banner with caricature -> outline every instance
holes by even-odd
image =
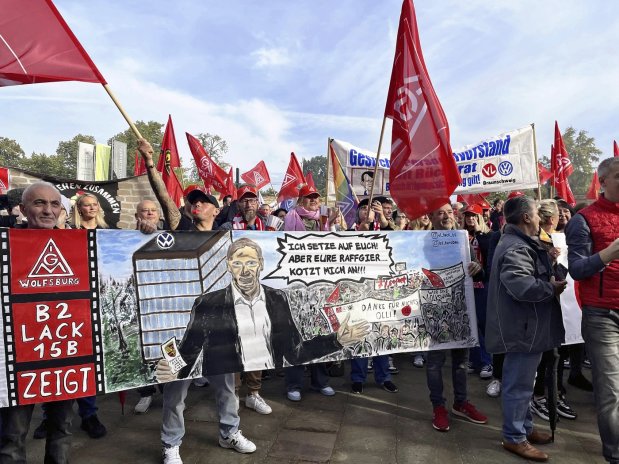
[[[29,230],[1,229],[0,252],[3,265],[1,290],[3,321],[0,328],[4,343],[0,345],[0,407],[82,397],[206,374],[247,371],[400,352],[470,347],[478,343],[471,278],[465,273],[469,262],[469,241],[464,231],[303,233],[243,231],[196,232],[163,232],[151,235],[121,230]]]

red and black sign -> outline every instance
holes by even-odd
[[[9,263],[8,275],[4,283],[4,315],[6,360],[9,400],[11,406],[90,396],[103,391],[103,375],[101,327],[96,304],[98,285],[96,275],[96,233],[86,230],[11,230],[0,232],[0,241],[2,260]]]
[[[491,163],[489,163],[482,167],[482,174],[486,177],[490,178],[495,176],[497,172],[497,169],[495,165]]]

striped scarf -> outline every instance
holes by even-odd
[[[237,213],[232,220],[232,230],[248,230],[247,223],[243,217],[240,213]],[[258,230],[262,231],[265,230],[264,224],[262,219],[257,215],[254,224],[254,229],[250,230]]]

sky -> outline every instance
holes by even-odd
[[[393,59],[401,0],[314,0],[254,2],[237,0],[217,1],[55,0],[56,5],[132,119],[165,122],[171,113],[183,162],[187,166],[191,156],[183,133],[207,132],[223,136],[230,148],[225,160],[243,172],[265,159],[275,188],[279,189],[291,151],[303,159],[325,154],[329,136],[371,151],[377,150]],[[562,131],[571,126],[588,132],[606,157],[612,155],[612,141],[619,138],[619,63],[616,52],[619,41],[619,2],[567,0],[494,0],[425,0],[415,2],[420,39],[428,71],[449,122],[453,150],[535,122],[539,157],[549,153],[556,119]],[[26,153],[54,153],[60,140],[69,140],[79,133],[93,135],[100,143],[128,127],[101,85],[71,82],[4,87],[0,89],[0,136],[17,140]],[[390,151],[390,126],[388,122],[382,152]]]

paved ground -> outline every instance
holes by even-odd
[[[313,392],[306,392],[301,403],[293,403],[284,398],[282,378],[275,377],[264,382],[263,395],[274,410],[270,416],[262,416],[241,405],[241,426],[244,434],[256,443],[258,450],[251,456],[220,448],[217,443],[217,423],[212,388],[192,388],[188,398],[186,416],[187,433],[181,449],[181,456],[186,464],[267,463],[271,464],[298,463],[385,463],[470,464],[521,463],[525,461],[502,450],[500,443],[501,412],[499,399],[488,398],[485,393],[486,382],[473,375],[469,375],[469,395],[472,402],[489,417],[489,424],[480,426],[454,418],[448,433],[436,432],[431,425],[431,407],[425,382],[425,370],[412,367],[409,355],[398,355],[395,360],[401,372],[393,379],[400,389],[399,393],[391,394],[369,384],[362,395],[352,395],[348,376],[332,378],[330,383],[337,391],[337,396],[329,398]],[[99,398],[99,416],[109,430],[107,436],[98,440],[89,439],[79,428],[79,419],[75,420],[72,462],[92,464],[113,463],[160,463],[159,431],[161,416],[161,394],[157,396],[147,415],[133,415],[133,407],[139,398],[136,392],[129,392],[124,417],[121,412],[116,393]],[[574,421],[562,420],[558,426],[555,443],[542,448],[551,455],[552,462],[566,464],[585,463],[589,464],[604,463],[595,420],[592,394],[569,388],[568,399],[580,416]],[[29,462],[42,462],[43,440],[28,440]],[[449,371],[445,370],[446,391],[451,392]],[[38,424],[40,413],[38,409],[33,420],[33,428]],[[548,427],[540,418],[535,424]]]

